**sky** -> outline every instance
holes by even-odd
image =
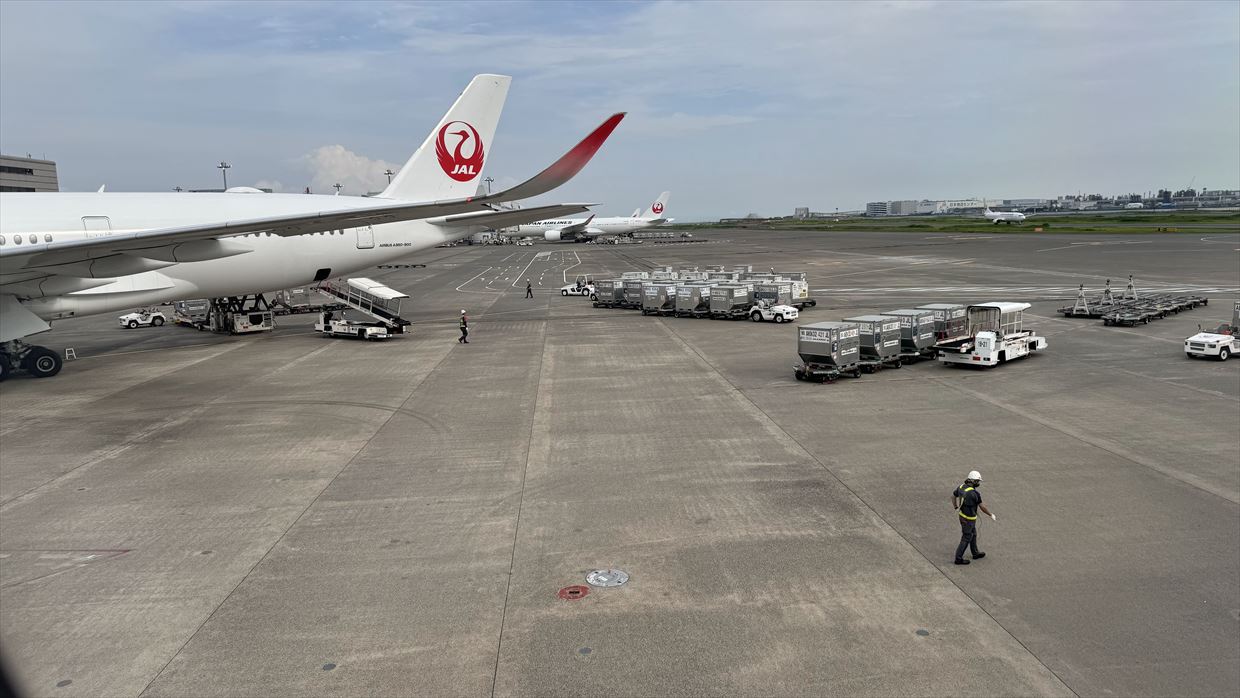
[[[628,117],[581,176],[538,201],[592,201],[602,215],[625,215],[671,189],[667,215],[688,221],[749,214],[788,215],[798,205],[821,211],[861,209],[866,201],[899,199],[1052,197],[1060,194],[1144,192],[1162,187],[1240,188],[1240,2],[723,2],[450,2],[4,2],[0,2],[0,152],[55,159],[63,190],[152,191],[221,186],[217,162],[230,162],[229,184],[328,194],[338,181],[347,195],[382,189],[385,168],[399,169],[477,72],[513,75],[513,84],[485,170],[497,187],[513,185],[545,167],[615,110]]]

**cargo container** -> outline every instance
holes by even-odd
[[[641,310],[643,315],[655,314],[664,315],[671,315],[675,313],[676,307],[676,282],[650,281],[644,283],[642,287],[642,303]]]
[[[964,336],[967,334],[967,309],[966,305],[954,304],[936,303],[917,306],[917,310],[931,310],[934,314],[934,329],[936,342]]]
[[[739,274],[735,272],[713,271],[707,273],[707,278],[712,281],[729,282],[734,282],[739,280]]]
[[[797,281],[809,281],[806,272],[798,272],[776,271],[775,274],[780,278],[782,278]]]
[[[624,299],[623,292],[623,281],[620,279],[602,279],[595,282],[595,292],[593,300],[594,307],[620,307]]]
[[[674,281],[678,279],[678,272],[669,270],[666,271],[662,270],[657,270],[653,272],[652,271],[650,276],[651,280],[660,281]]]
[[[676,285],[676,315],[684,317],[700,317],[710,314],[710,296],[712,284],[705,282],[694,282],[686,283],[682,282]]]
[[[628,272],[623,272],[620,278],[623,280],[631,280],[635,279],[640,280],[646,280],[650,278],[649,273],[644,271],[630,271]]]
[[[792,286],[791,281],[754,281],[754,301],[766,301],[772,304],[793,305]]]
[[[694,270],[681,270],[679,273],[679,281],[704,281],[708,280],[708,273],[706,272]]]
[[[622,298],[620,303],[620,307],[634,309],[642,307],[643,297],[643,287],[646,281],[641,279],[622,279]]]
[[[900,319],[901,327],[901,354],[907,358],[914,358],[918,356],[932,356],[931,348],[935,344],[934,329],[934,316],[931,310],[905,309],[900,309],[881,313],[881,315],[896,317]]]
[[[812,307],[816,305],[816,301],[810,297],[810,291],[808,281],[801,279],[791,279],[792,291],[792,305],[802,310],[806,307]]]
[[[711,287],[710,298],[710,317],[717,318],[742,319],[748,317],[748,312],[753,304],[753,296],[751,286],[744,284],[719,284]]]
[[[844,322],[855,323],[860,329],[860,352],[861,360],[878,366],[889,365],[898,368],[902,363],[900,357],[901,331],[899,318],[881,315],[862,315],[843,319]]]
[[[818,322],[799,327],[797,348],[798,354],[804,363],[793,366],[796,379],[822,382],[830,382],[842,375],[861,376],[860,355],[860,328],[855,322]]]

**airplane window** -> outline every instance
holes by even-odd
[[[48,243],[52,242],[53,238],[52,234],[49,233],[44,235],[45,242],[49,242]]]
[[[37,235],[33,234],[29,234],[29,241],[32,245],[33,244],[37,243]]]
[[[22,241],[21,234],[16,234],[18,235],[14,235],[14,244],[16,244],[20,245]]]
[[[0,245],[4,245],[6,241],[6,237],[4,235],[0,235]]]

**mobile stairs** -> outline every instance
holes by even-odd
[[[316,290],[334,299],[344,305],[374,318],[377,324],[381,325],[387,329],[388,334],[404,334],[410,331],[411,322],[400,317],[400,303],[409,296],[368,278],[356,277],[347,279],[329,279],[316,286]]]

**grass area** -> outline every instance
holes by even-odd
[[[925,216],[890,218],[843,217],[836,222],[832,219],[755,221],[751,223],[712,223],[677,225],[677,229],[696,230],[743,228],[765,230],[870,230],[886,232],[970,232],[1033,233],[1037,227],[1044,233],[1137,234],[1176,232],[1199,234],[1203,231],[1226,233],[1240,232],[1240,213],[1233,212],[1213,213],[1190,212],[1176,213],[1169,212],[1140,214],[1118,212],[1114,214],[1055,214],[1033,215],[1021,225],[994,224],[976,216]]]

